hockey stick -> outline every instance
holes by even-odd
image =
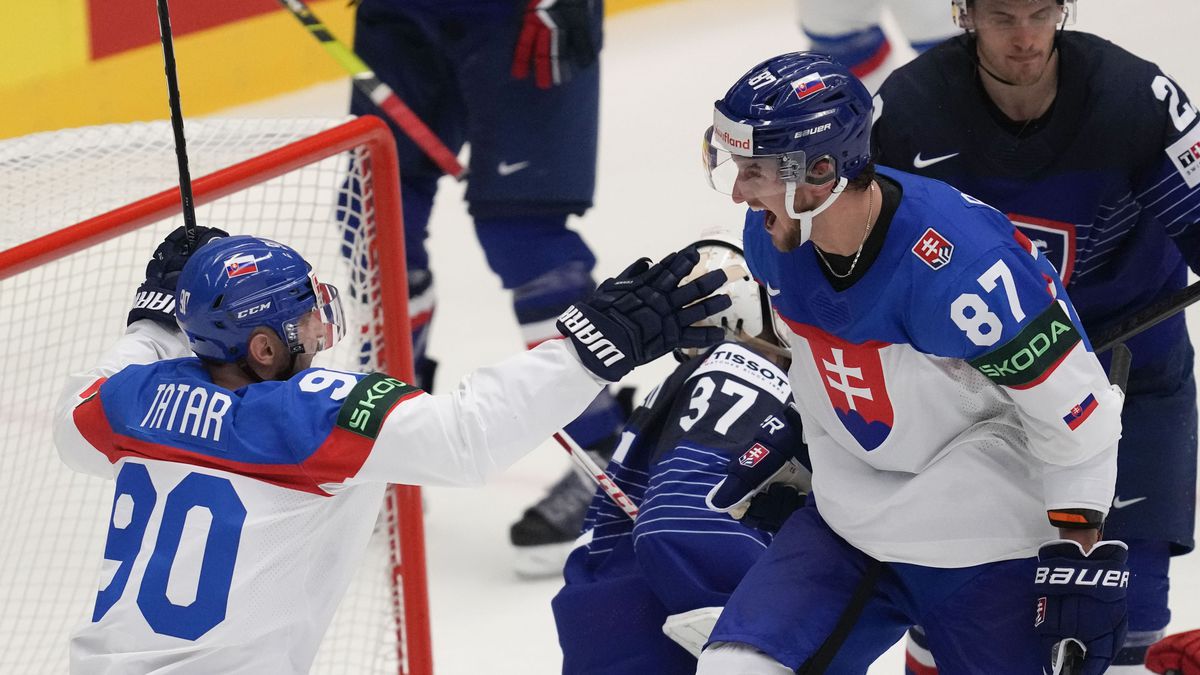
[[[597,486],[601,488],[614,504],[618,506],[632,520],[636,520],[638,513],[638,508],[605,471],[564,431],[554,432],[553,437],[566,451],[579,468],[587,474]]]
[[[414,112],[401,100],[389,86],[380,80],[368,65],[349,48],[337,39],[310,10],[303,0],[278,0],[352,77],[354,86],[378,106],[443,172],[460,180],[464,177],[465,171],[454,154]]]
[[[1146,307],[1105,332],[1093,341],[1095,353],[1099,353],[1111,348],[1116,344],[1123,342],[1167,319],[1186,308],[1200,299],[1200,282],[1196,282],[1165,298]]]
[[[156,0],[158,19],[168,91],[168,99],[178,167],[182,211],[186,241],[185,253],[195,246],[197,238],[196,227],[197,227],[184,130],[169,13],[168,0]]]

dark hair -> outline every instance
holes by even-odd
[[[848,181],[846,189],[852,191],[861,191],[866,190],[874,179],[876,174],[876,163],[872,158],[858,175]]]

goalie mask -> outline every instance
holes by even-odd
[[[714,121],[703,137],[702,154],[709,185],[722,193],[733,194],[736,189],[751,189],[758,195],[784,193],[787,214],[801,223],[801,244],[811,235],[812,219],[833,204],[849,182],[870,164],[871,94],[847,68],[826,55],[809,52],[797,52],[774,57],[750,69],[714,106]],[[823,185],[833,182],[833,191],[816,209],[796,211],[795,197],[798,184]]]
[[[197,356],[220,362],[238,362],[246,357],[247,343],[256,328],[265,327],[273,331],[286,346],[291,355],[314,353],[331,348],[344,334],[345,322],[337,287],[319,282],[309,265],[295,249],[270,240],[247,236],[234,236],[215,240],[196,251],[184,266],[178,285],[177,320]]]
[[[773,322],[774,314],[764,288],[754,281],[745,260],[739,235],[723,229],[702,232],[702,237],[693,244],[699,249],[700,259],[689,275],[681,281],[681,285],[693,280],[709,272],[725,269],[730,271],[731,280],[715,292],[728,295],[732,301],[730,307],[695,324],[699,326],[715,326],[725,329],[728,337],[735,338],[742,334],[763,339],[774,344],[780,344]],[[680,355],[690,357],[703,350],[680,350]]]

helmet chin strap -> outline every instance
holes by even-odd
[[[814,218],[830,207],[843,192],[848,183],[848,179],[841,176],[830,194],[819,206],[809,211],[796,211],[794,206],[796,190],[798,185],[798,181],[787,181],[785,185],[785,204],[788,215],[800,222],[801,236],[799,244],[802,245],[810,239]]]

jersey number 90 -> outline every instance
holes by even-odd
[[[137,605],[147,623],[156,633],[195,641],[225,619],[232,578],[241,532],[247,512],[231,482],[225,478],[193,472],[180,481],[166,496],[156,537],[137,591]],[[97,595],[92,621],[97,622],[112,608],[125,592],[133,566],[143,546],[145,535],[159,497],[145,465],[127,461],[117,475],[113,510],[104,553],[105,560],[118,563],[110,581]],[[189,514],[194,524],[201,518],[209,521],[202,556],[194,585],[169,584]]]

